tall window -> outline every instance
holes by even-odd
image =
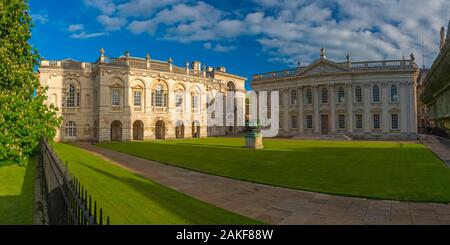
[[[141,91],[134,91],[134,106],[139,107],[141,106]]]
[[[76,94],[76,107],[80,107],[80,94],[78,91]]]
[[[397,102],[398,100],[398,92],[397,87],[396,85],[392,85],[391,88],[391,102]]]
[[[398,114],[392,114],[391,117],[391,123],[392,129],[397,129],[399,128],[398,121]]]
[[[355,124],[357,125],[355,125],[357,129],[362,129],[363,127],[363,118],[362,114],[356,114],[356,122]]]
[[[155,96],[155,106],[160,107],[162,107],[164,104],[164,91],[162,87],[163,86],[158,85],[156,89]]]
[[[380,129],[380,115],[378,114],[373,114],[373,128],[376,129]]]
[[[75,87],[73,85],[69,85],[69,86],[66,97],[66,107],[75,107]]]
[[[297,116],[291,116],[291,125],[292,129],[297,129],[297,123],[298,125],[297,120]]]
[[[373,88],[373,102],[379,102],[380,100],[380,94],[379,87],[376,85],[374,85]]]
[[[313,127],[312,115],[307,115],[306,118],[306,126],[308,129],[312,129]]]
[[[197,93],[192,93],[192,108],[194,111],[198,111],[199,107],[199,97]]]
[[[183,102],[183,94],[181,92],[177,92],[175,95],[175,99],[176,107],[177,111],[182,111],[183,109],[182,110]]]
[[[115,106],[120,106],[120,90],[116,89],[113,89],[112,92],[112,105]]]
[[[297,92],[295,89],[291,91],[291,104],[293,105],[297,104]]]
[[[75,122],[71,121],[70,121],[66,123],[65,132],[66,137],[75,137],[76,135],[76,126]]]
[[[328,93],[326,88],[323,88],[321,93],[322,97],[321,95],[321,100],[322,104],[324,104],[328,103]]]
[[[357,86],[355,90],[356,101],[357,103],[361,103],[362,101],[362,90],[360,86]]]
[[[307,104],[312,104],[312,94],[311,89],[307,89],[306,94]]]
[[[345,92],[343,87],[339,87],[338,92],[338,102],[340,103],[344,103],[345,99]]]
[[[338,128],[340,129],[344,129],[345,127],[345,115],[343,114],[339,114],[338,117]]]

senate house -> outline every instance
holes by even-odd
[[[203,137],[221,135],[240,132],[244,127],[218,125],[207,126],[207,106],[210,100],[218,93],[226,100],[228,92],[233,92],[235,118],[243,118],[245,109],[245,78],[228,73],[224,67],[203,67],[199,61],[195,61],[190,64],[186,62],[185,67],[178,67],[174,65],[172,59],[165,61],[159,61],[151,59],[149,54],[144,58],[131,57],[129,52],[118,58],[105,57],[105,51],[101,49],[100,56],[96,62],[80,62],[69,59],[58,61],[43,60],[39,69],[39,78],[42,85],[49,86],[47,104],[53,104],[59,108],[58,112],[64,120],[55,138],[56,141],[67,141],[80,140],[100,142],[105,141],[118,141],[187,138]]]
[[[409,59],[353,62],[348,54],[345,62],[335,62],[326,58],[326,51],[321,49],[320,58],[309,65],[286,70],[254,75],[251,84],[253,91],[279,91],[280,98],[279,131],[279,136],[310,137],[341,137],[357,139],[417,139],[417,107],[416,82],[419,72],[413,53]]]

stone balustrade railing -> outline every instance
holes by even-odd
[[[342,63],[337,63],[344,68],[348,68],[350,67],[352,71],[377,70],[404,69],[413,68],[415,64],[412,60],[388,60],[384,61],[372,61],[360,62],[346,63],[348,62]],[[301,67],[299,68],[290,69],[279,71],[270,72],[259,74],[253,75],[253,80],[265,80],[281,78],[297,76],[295,75],[299,72],[307,67]]]

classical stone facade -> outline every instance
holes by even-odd
[[[450,20],[449,23],[446,36],[444,32],[445,28],[441,27],[440,38],[440,50],[429,71],[424,79],[424,86],[423,91],[420,96],[421,101],[426,104],[428,111],[430,120],[434,126],[436,126],[446,131],[450,135],[450,56]]]
[[[416,80],[419,72],[412,53],[410,60],[393,60],[358,62],[352,62],[347,54],[347,61],[338,63],[327,59],[323,48],[318,60],[307,66],[300,66],[294,69],[254,75],[250,86],[256,91],[279,91],[280,99],[280,125],[279,136],[305,136],[320,137],[325,135],[329,136],[346,136],[356,139],[417,139]]]
[[[151,60],[149,55],[145,58],[139,58],[131,57],[127,51],[124,56],[116,58],[106,57],[102,48],[100,56],[96,62],[92,63],[71,60],[53,61],[42,60],[39,75],[41,84],[49,87],[47,103],[56,105],[59,109],[59,114],[63,116],[64,120],[55,138],[56,141],[84,140],[91,141],[116,141],[164,139],[202,137],[210,135],[222,135],[239,131],[239,127],[207,126],[207,112],[208,100],[214,97],[215,93],[222,93],[225,98],[231,90],[236,94],[235,107],[243,107],[236,112],[244,112],[245,78],[227,73],[224,67],[213,68],[202,66],[200,62],[186,63],[185,67],[174,66],[171,58],[166,62]]]

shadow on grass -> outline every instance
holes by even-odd
[[[33,220],[33,213],[34,191],[34,187],[35,159],[33,158],[27,163],[24,178],[22,185],[21,194],[12,196],[0,196],[0,224],[32,224]]]
[[[228,224],[227,221],[231,224],[239,224],[243,223],[248,224],[252,223],[257,224],[258,222],[236,214],[230,213],[227,211],[195,199],[184,194],[175,191],[169,188],[148,180],[138,175],[131,173],[135,176],[144,180],[140,181],[132,178],[119,177],[100,169],[93,167],[79,161],[79,164],[108,178],[118,181],[127,186],[132,188],[137,191],[148,200],[155,203],[175,216],[180,217],[189,224]],[[149,223],[158,224],[157,220],[156,222],[149,219]],[[229,215],[228,219],[225,215]],[[154,212],[157,213],[158,209]],[[133,210],[127,210],[131,212]]]

